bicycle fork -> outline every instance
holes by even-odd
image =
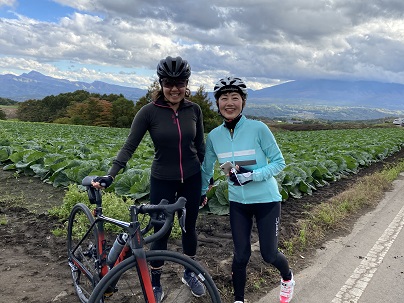
[[[142,289],[144,294],[145,302],[150,303],[156,303],[155,299],[152,285],[148,266],[146,258],[146,253],[143,247],[144,245],[143,238],[139,228],[141,224],[137,223],[138,226],[134,226],[136,231],[134,235],[130,240],[129,246],[131,247],[134,256],[136,260],[136,267]]]
[[[141,285],[146,302],[151,303],[155,303],[155,299],[153,289],[151,282],[148,266],[146,259],[145,251],[142,249],[137,249],[137,251],[134,251],[136,260],[137,267],[136,265],[137,270],[140,280]]]

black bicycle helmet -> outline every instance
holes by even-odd
[[[247,94],[247,88],[245,83],[241,79],[237,77],[233,77],[229,76],[221,79],[215,84],[214,89],[214,96],[217,101],[220,96],[220,95],[226,92],[236,91],[239,92],[246,100]]]
[[[162,58],[157,66],[157,74],[160,79],[163,78],[176,78],[189,79],[189,78],[191,74],[191,70],[190,66],[187,61],[178,56],[178,57],[174,58],[170,56],[166,57],[168,58],[163,59]]]

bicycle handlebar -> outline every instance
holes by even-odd
[[[169,200],[163,199],[161,203],[156,205],[150,204],[143,204],[139,206],[139,213],[144,214],[152,214],[160,212],[163,212],[165,215],[170,216],[174,215],[175,212],[184,208],[187,201],[185,197],[179,197],[177,201],[173,204],[167,204]]]
[[[92,186],[92,181],[98,176],[87,176],[83,178],[82,183],[83,186]]]
[[[137,214],[149,214],[150,220],[148,224],[141,232],[143,235],[150,231],[153,226],[157,226],[162,224],[162,219],[156,217],[164,214],[165,218],[164,223],[160,229],[153,234],[144,238],[144,243],[150,243],[160,238],[166,234],[171,227],[174,220],[174,216],[176,212],[181,210],[182,214],[179,221],[181,227],[185,232],[185,224],[186,212],[185,205],[187,201],[185,197],[179,197],[177,201],[173,204],[169,204],[168,200],[164,199],[157,205],[147,204],[143,204],[139,206],[132,205],[130,209],[132,222],[136,218]],[[92,182],[98,176],[86,176],[82,181],[82,185],[86,187],[90,203],[95,204],[100,207],[102,203],[101,190],[93,187]]]
[[[156,225],[156,223],[161,223],[161,221],[155,218],[155,215],[160,215],[162,212],[165,216],[164,225],[157,231],[155,233],[144,238],[144,243],[150,243],[164,236],[172,226],[172,224],[174,221],[174,216],[177,211],[181,210],[182,214],[179,221],[181,227],[185,232],[185,224],[186,212],[185,205],[187,201],[185,197],[179,197],[177,201],[173,204],[168,204],[167,205],[168,201],[164,199],[157,205],[145,204],[141,205],[138,209],[139,213],[144,214],[149,214],[151,218],[147,227],[142,230],[142,234],[146,233],[151,229],[152,225]]]

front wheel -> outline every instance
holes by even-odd
[[[127,303],[154,302],[154,299],[147,301],[145,293],[148,293],[150,290],[142,288],[142,284],[139,280],[143,270],[147,270],[147,277],[150,277],[150,261],[164,261],[161,277],[161,284],[164,294],[163,303],[221,303],[220,295],[216,286],[211,277],[203,267],[199,263],[184,255],[176,252],[155,250],[146,252],[146,258],[148,266],[144,269],[137,263],[136,258],[132,256],[115,267],[105,276],[100,281],[95,288],[88,302],[90,303],[111,302],[123,302]],[[193,296],[188,286],[183,283],[182,279],[184,272],[184,268],[188,268],[193,271],[205,288],[205,294],[197,298]],[[111,289],[116,289],[112,295],[109,291]],[[108,297],[104,294],[108,292]]]
[[[85,204],[79,203],[74,206],[69,216],[67,236],[67,246],[68,260],[70,268],[74,287],[81,302],[87,303],[90,296],[95,286],[99,279],[99,272],[96,260],[97,260],[97,255],[98,233],[96,226],[93,225],[94,219],[88,207]]]

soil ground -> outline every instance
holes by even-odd
[[[0,302],[16,302],[36,303],[59,302],[78,302],[71,281],[70,272],[66,258],[66,241],[64,237],[56,237],[50,231],[60,226],[61,222],[47,214],[46,210],[63,202],[64,189],[54,187],[35,178],[22,176],[17,176],[15,172],[3,171],[0,166],[0,284],[2,288]],[[209,271],[222,293],[223,302],[232,302],[230,272],[232,253],[232,245],[228,216],[220,216],[201,214],[198,220],[198,228],[199,240],[197,258]],[[282,203],[281,242],[294,233],[294,224],[300,219],[305,217],[312,206],[325,201],[348,188],[364,176],[380,170],[387,164],[404,158],[404,149],[384,161],[363,169],[357,174],[331,184],[314,192],[312,196],[306,196],[297,200],[289,200]],[[252,241],[254,249],[248,269],[248,277],[246,297],[250,303],[257,300],[279,284],[279,274],[262,262],[260,258],[256,232],[254,228]],[[302,256],[291,256],[289,260],[294,271],[297,272],[316,261],[312,258],[315,246]],[[349,227],[341,231],[331,231],[324,240],[349,232]],[[170,249],[181,251],[179,244],[174,241],[170,244]],[[357,214],[352,223],[361,214]]]

